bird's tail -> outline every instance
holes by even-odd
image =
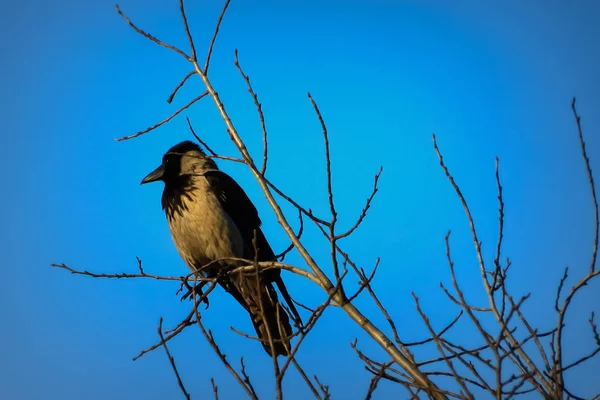
[[[243,304],[249,313],[258,337],[261,341],[263,346],[268,354],[272,356],[284,355],[287,356],[291,351],[290,342],[292,333],[292,329],[289,318],[278,298],[277,294],[271,282],[261,274],[258,276],[253,273],[239,273],[237,277],[233,277],[235,285],[245,304]]]

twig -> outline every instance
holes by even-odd
[[[463,314],[463,310],[460,310],[456,317],[446,326],[441,330],[436,335],[441,338],[445,333],[455,325]],[[414,346],[418,346],[426,344],[433,341],[435,339],[432,337],[427,339],[419,341],[409,342],[405,342],[404,345],[408,347]]]
[[[583,136],[581,124],[581,116],[577,114],[576,103],[576,99],[574,96],[571,105],[576,122],[578,131],[578,135],[582,154],[585,164],[589,185],[590,185],[591,195],[594,207],[594,237],[592,255],[590,267],[590,273],[593,273],[595,269],[598,250],[598,245],[600,233],[600,224],[599,209],[594,181],[591,167],[590,160],[587,154],[586,145]]]
[[[171,104],[173,100],[180,88],[184,86],[184,85],[190,77],[194,75],[197,71],[193,70],[189,72],[188,72],[180,82],[175,88],[170,95],[167,100],[167,103]]]
[[[244,363],[244,359],[242,356],[240,359],[241,370],[240,371],[243,377],[243,381],[253,393],[256,393],[249,376],[246,371],[246,367]]]
[[[496,249],[496,255],[494,259],[495,270],[494,273],[494,279],[492,285],[492,290],[497,290],[496,284],[497,284],[499,278],[502,279],[501,284],[504,283],[501,275],[502,271],[500,264],[501,250],[503,240],[504,226],[504,211],[503,190],[500,179],[499,172],[499,159],[500,158],[496,157],[495,162],[495,174],[498,192],[498,197],[499,207],[498,211],[499,217],[499,228],[498,239]],[[502,310],[501,315],[504,315],[504,310]]]
[[[394,362],[388,362],[382,366],[376,375],[371,378],[369,386],[367,393],[365,397],[365,400],[369,400],[371,399],[373,394],[378,386],[379,381],[382,379],[385,374],[386,369],[390,367],[393,363]]]
[[[291,363],[296,363],[295,356],[304,340],[316,324],[332,301],[333,297],[336,292],[332,292],[325,301],[314,310],[308,319],[303,330],[299,331],[300,336],[294,347],[290,352],[288,358],[281,368],[281,373],[282,377]],[[306,376],[305,380],[317,398],[321,398],[308,378]],[[342,274],[341,280],[343,280],[347,271]],[[303,371],[298,371],[302,374],[303,374]]]
[[[474,399],[473,395],[470,391],[461,377],[457,372],[453,364],[452,360],[447,357],[444,351],[441,339],[439,337],[436,333],[431,324],[428,317],[426,315],[422,310],[420,306],[419,299],[415,293],[411,292],[415,302],[417,310],[429,331],[437,347],[440,354],[441,354],[452,373],[451,375],[459,385],[464,393],[469,399]]]
[[[546,370],[549,371],[551,367],[546,353],[539,339],[541,335],[537,333],[537,331],[533,329],[527,320],[521,312],[519,308],[515,308],[516,312],[521,321],[529,332],[535,343],[541,356]],[[508,296],[509,300],[511,303],[511,308],[514,304],[513,297]],[[546,333],[547,336],[550,333]]]
[[[195,293],[193,293],[194,303],[194,311],[196,315],[196,322],[200,329],[203,334],[219,358],[225,366],[238,382],[244,389],[250,398],[254,400],[258,400],[258,396],[252,386],[246,383],[245,379],[242,379],[239,375],[227,360],[226,355],[221,351],[214,338],[210,330],[207,331],[202,323],[200,314],[198,310],[198,302],[196,298]],[[242,370],[242,374],[247,378],[245,374],[243,367]]]
[[[135,361],[144,355],[154,350],[169,341],[175,337],[180,333],[187,327],[192,325],[196,322],[192,318],[194,314],[194,310],[192,310],[175,328],[170,330],[164,333],[168,333],[167,338],[161,338],[160,342],[141,351],[137,356],[133,357],[133,361]]]
[[[173,356],[171,355],[166,343],[165,339],[163,335],[162,327],[163,319],[164,318],[160,317],[159,325],[158,329],[158,333],[160,337],[162,346],[164,348],[173,370],[175,374],[180,388],[187,400],[190,400],[191,398],[190,394],[187,391],[182,381],[179,373]]]
[[[314,378],[323,393],[324,397],[324,400],[328,400],[332,397],[331,396],[329,392],[329,385],[326,385],[321,382],[320,382],[317,375],[314,375]]]
[[[209,147],[207,143],[202,140],[196,133],[190,121],[189,117],[186,117],[189,129],[198,142],[200,143],[204,146],[211,156],[217,156],[217,154]]]
[[[460,188],[446,166],[441,152],[438,147],[435,135],[432,135],[434,148],[438,158],[441,168],[454,189],[459,199],[466,214],[474,244],[479,265],[481,276],[485,291],[488,297],[488,301],[495,317],[498,322],[502,323],[503,317],[499,312],[495,302],[493,289],[487,276],[488,272],[485,266],[481,245],[470,209]],[[552,386],[544,377],[527,353],[518,347],[517,351],[520,358],[524,360],[530,371],[534,371],[530,382],[535,385],[543,396],[548,396],[548,393],[552,391]],[[518,343],[510,330],[506,332],[509,343],[515,345]],[[480,324],[476,322],[479,332],[485,336],[486,341],[491,342]],[[467,308],[466,311],[475,323],[475,320],[471,310]],[[496,357],[499,357],[494,346],[490,344],[490,348],[495,352]],[[520,368],[520,364],[514,363]]]
[[[208,77],[208,72],[211,58],[215,41],[216,41],[222,21],[229,5],[230,0],[226,0],[225,4],[218,19],[211,41],[208,49],[203,73]]]
[[[267,131],[264,116],[262,109],[262,105],[259,100],[258,97],[251,84],[249,76],[245,74],[239,62],[238,51],[236,48],[234,52],[235,59],[234,64],[240,73],[242,77],[246,83],[248,91],[253,99],[258,115],[261,125],[263,140],[263,161],[261,170],[260,174],[264,176],[266,173],[268,157],[268,146]]]
[[[373,189],[359,217],[353,226],[345,232],[336,236],[336,239],[341,239],[346,237],[352,234],[360,225],[364,220],[370,207],[371,203],[375,196],[378,190],[378,182],[381,175],[383,171],[383,167],[381,167],[377,173],[374,178],[374,182]]]
[[[161,46],[174,51],[184,57],[187,61],[191,61],[190,57],[184,52],[178,48],[162,41],[148,33],[139,28],[123,13],[118,5],[116,5],[116,9],[119,15],[127,22],[130,27],[143,36],[148,39]]]
[[[115,139],[118,141],[123,141],[138,137],[151,131],[157,128],[170,121],[179,114],[183,111],[188,108],[196,102],[208,95],[208,92],[204,92],[192,100],[165,119],[147,128],[132,135],[122,137]]]
[[[257,232],[254,230],[252,242],[254,249],[254,270],[255,288],[257,296],[256,300],[259,306],[259,310],[262,320],[266,327],[267,338],[273,365],[274,374],[276,378],[276,396],[278,400],[283,399],[282,386],[282,380],[283,376],[280,372],[280,368],[277,355],[275,348],[274,339],[271,332],[273,327],[269,324],[269,320],[265,312],[262,299],[262,281],[258,264]],[[277,317],[278,327],[282,326]],[[285,346],[283,340],[281,340],[281,344]]]
[[[70,267],[65,264],[50,264],[51,267],[53,267],[67,270],[68,271],[75,275],[82,275],[89,276],[95,278],[118,279],[145,278],[158,280],[171,281],[182,281],[187,280],[194,274],[189,274],[185,277],[159,276],[161,275],[148,274],[144,272],[140,273],[116,273],[112,274],[100,273],[94,273],[86,270],[82,271],[76,270]],[[213,280],[209,278],[198,278],[198,280],[211,281]]]
[[[183,22],[185,31],[186,32],[190,47],[191,51],[190,63],[191,62],[195,62],[197,61],[196,52],[193,39],[192,37],[184,7],[184,2],[183,0],[179,0],[180,8],[180,13],[182,17]]]
[[[328,130],[322,116],[319,108],[309,92],[307,95],[314,109],[322,129],[324,139],[325,149],[326,174],[327,180],[327,189],[329,205],[331,215],[331,219],[329,225],[329,233],[331,248],[331,255],[332,265],[336,282],[340,281],[339,265],[337,260],[336,241],[335,229],[338,214],[335,205],[332,183],[331,158]],[[339,287],[340,295],[344,295],[344,287]]]
[[[309,388],[312,392],[316,399],[322,400],[322,398],[320,394],[317,389],[304,370],[300,365],[297,360],[293,357],[291,357],[292,361],[292,362],[303,379]]]
[[[348,298],[348,301],[351,302],[360,295],[367,285],[371,285],[370,284],[374,278],[378,268],[380,262],[380,258],[378,257],[371,273],[369,277],[367,277],[365,272],[361,267],[361,273],[359,276],[360,280],[360,284],[358,289],[353,295]]]
[[[565,282],[568,277],[568,274],[569,266],[565,267],[564,273],[561,279],[560,279],[554,304],[555,311],[559,314],[560,310],[559,304],[560,298],[564,285]]]
[[[300,225],[298,233],[296,236],[300,239],[301,238],[304,231],[304,227],[303,214],[301,210],[298,210],[299,215],[298,215],[300,223]],[[283,252],[275,256],[275,259],[280,259],[278,260],[282,261],[286,258],[285,257],[294,247],[293,243],[292,242]]]
[[[595,323],[594,318],[595,315],[592,311],[589,321],[592,331],[593,337],[596,343],[597,348],[587,355],[582,357],[568,365],[561,368],[563,372],[584,362],[592,358],[597,354],[600,353],[600,335],[598,331],[597,326]]]
[[[218,387],[215,382],[214,378],[211,377],[211,385],[213,389],[214,398],[215,400],[219,400]]]

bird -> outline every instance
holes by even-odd
[[[279,299],[273,284],[277,286],[291,313],[296,326],[300,326],[301,318],[282,279],[280,268],[269,269],[257,275],[256,270],[230,272],[243,265],[251,265],[255,261],[277,261],[276,257],[261,228],[261,221],[256,208],[241,186],[231,177],[219,169],[214,159],[208,156],[197,143],[187,140],[171,147],[162,157],[162,163],[141,180],[141,185],[158,181],[164,182],[161,204],[167,219],[173,242],[185,264],[194,272],[199,272],[204,278],[214,278],[249,314],[256,332],[266,352],[272,357],[291,354],[290,339],[293,334],[289,316]],[[221,260],[225,258],[240,258],[249,261]]]

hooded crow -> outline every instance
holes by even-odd
[[[255,259],[259,261],[275,261],[276,257],[261,229],[261,221],[255,207],[242,188],[228,175],[220,170],[213,159],[207,156],[196,143],[185,141],[174,146],[164,154],[161,165],[144,178],[140,184],[163,180],[162,206],[167,218],[173,241],[181,257],[192,271],[198,271],[205,277],[218,279],[219,284],[239,302],[249,314],[257,334],[268,354],[272,356],[289,355],[292,329],[288,315],[279,300],[273,285],[275,283],[297,323],[301,323],[300,317],[283,282],[280,269],[269,269],[257,275],[255,271],[227,273],[237,267],[252,264]],[[230,260],[215,261],[228,258],[242,258],[250,262]],[[274,354],[272,354],[269,336],[273,342]],[[203,267],[212,262],[207,268]]]

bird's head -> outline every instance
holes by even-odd
[[[201,174],[210,169],[218,169],[214,160],[206,156],[206,155],[196,143],[189,141],[183,141],[169,149],[163,156],[161,165],[145,177],[140,184],[144,184],[161,180],[166,184],[178,181],[183,178]]]

